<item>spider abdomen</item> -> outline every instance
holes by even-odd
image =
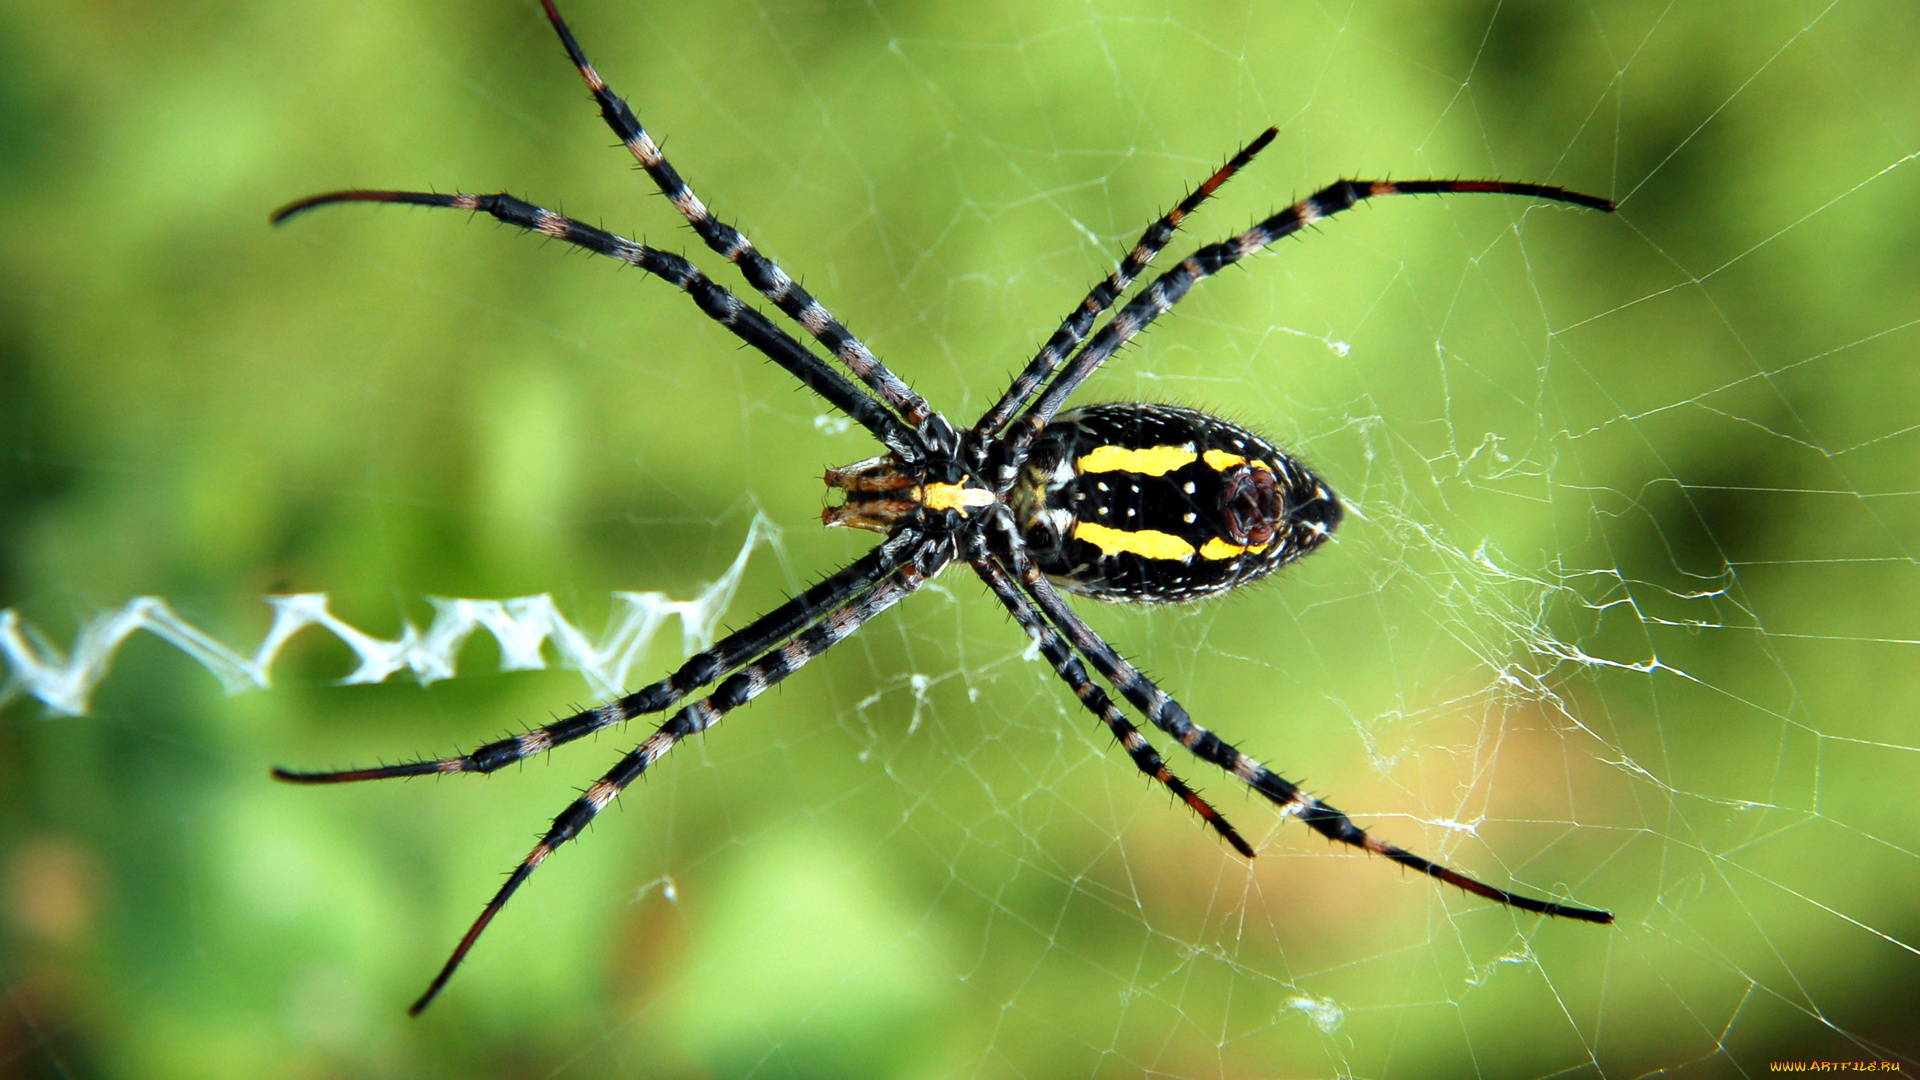
[[[1272,444],[1232,422],[1180,406],[1125,402],[1094,405],[1063,412],[1037,436],[1010,499],[1037,566],[1064,588],[1102,600],[1152,603],[1185,601],[1220,593],[1265,575],[1317,548],[1341,521],[1341,506],[1329,488],[1303,465]]]

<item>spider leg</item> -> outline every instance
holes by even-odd
[[[869,591],[788,640],[766,650],[758,658],[722,681],[712,694],[679,710],[556,817],[549,830],[512,872],[463,937],[423,995],[409,1009],[410,1016],[420,1014],[440,992],[487,926],[537,867],[566,842],[576,837],[613,799],[686,736],[702,732],[855,632],[859,627],[919,588],[952,559],[951,545],[914,536],[914,555],[880,580]]]
[[[902,532],[801,594],[686,661],[670,676],[614,701],[532,730],[483,745],[464,755],[337,771],[298,771],[275,767],[271,773],[278,780],[306,784],[328,784],[436,774],[489,773],[632,719],[671,708],[692,693],[829,615],[833,610],[861,597],[910,557],[918,536]]]
[[[1134,248],[1129,251],[1114,272],[1094,287],[1042,347],[1024,371],[1019,374],[999,401],[975,424],[974,431],[981,436],[994,436],[1058,369],[1100,313],[1108,309],[1173,238],[1183,220],[1272,141],[1278,129],[1270,126],[1239,152],[1179,204],[1149,226]]]
[[[1603,924],[1612,923],[1612,913],[1545,901],[1502,890],[1369,835],[1342,812],[1318,800],[1194,722],[1181,705],[1130,664],[1075,615],[1020,546],[1013,546],[1008,557],[1024,589],[1080,653],[1154,725],[1172,736],[1196,756],[1233,774],[1255,791],[1330,840],[1363,849],[1468,892],[1521,910]]]
[[[1071,687],[1083,705],[1106,724],[1143,774],[1159,782],[1188,805],[1241,854],[1252,859],[1255,851],[1217,811],[1170,770],[1161,755],[1092,680],[1060,634],[1033,608],[1002,567],[981,553],[969,563],[1033,640],[1061,678]]]
[[[1340,180],[1226,241],[1202,247],[1154,281],[1102,327],[1020,419],[1020,429],[1011,433],[1011,441],[1023,448],[1056,413],[1072,393],[1108,358],[1184,297],[1197,282],[1303,228],[1375,196],[1440,193],[1486,193],[1515,195],[1568,203],[1606,212],[1615,210],[1610,200],[1549,186],[1493,181],[1423,181],[1397,182]]]
[[[547,16],[599,106],[603,119],[707,246],[737,266],[748,283],[809,332],[890,407],[939,445],[952,446],[952,429],[927,402],[881,362],[873,353],[796,281],[763,254],[740,231],[714,217],[669,162],[627,103],[609,88],[587,58],[551,0],[541,0]]]
[[[505,194],[481,195],[364,190],[351,190],[311,196],[278,209],[269,219],[275,224],[320,206],[350,202],[396,203],[484,212],[504,223],[547,236],[639,268],[661,278],[690,295],[705,314],[782,367],[831,404],[863,426],[890,449],[911,463],[923,456],[920,441],[900,424],[896,417],[768,319],[709,278],[683,257],[652,248]]]

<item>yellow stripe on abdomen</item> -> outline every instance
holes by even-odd
[[[1200,556],[1210,560],[1222,560],[1232,558],[1250,552],[1258,553],[1266,550],[1272,544],[1264,544],[1244,546],[1230,543],[1218,537],[1207,540],[1197,551]]]
[[[1156,530],[1127,531],[1083,521],[1075,524],[1073,534],[1075,538],[1092,544],[1108,557],[1126,553],[1134,554],[1146,558],[1187,562],[1195,555],[1196,549],[1187,541],[1172,534]]]
[[[1253,467],[1271,472],[1273,468],[1265,462],[1257,460],[1251,460],[1245,456],[1216,449],[1206,451],[1202,458],[1207,465],[1217,471],[1223,472],[1235,466],[1249,464]]]
[[[1197,457],[1192,443],[1179,446],[1165,445],[1138,449],[1109,445],[1099,446],[1077,459],[1076,466],[1082,473],[1128,472],[1157,477],[1178,469],[1195,461]]]

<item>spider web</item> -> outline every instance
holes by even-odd
[[[401,1015],[496,882],[567,800],[640,736],[637,728],[488,779],[295,790],[266,782],[267,766],[361,763],[469,746],[653,674],[857,555],[871,538],[818,531],[818,470],[872,454],[870,441],[659,284],[443,214],[347,208],[269,232],[264,212],[299,193],[364,184],[514,192],[678,250],[737,287],[623,164],[531,6],[264,5],[137,15],[104,7],[0,13],[0,416],[1,696],[1,1071],[26,1075],[1049,1076],[1753,1075],[1778,1062],[1889,1062],[1913,1069],[1920,970],[1920,757],[1915,680],[1920,199],[1920,25],[1911,6],[1869,0],[1727,6],[1666,1],[1575,5],[571,5],[576,32],[705,198],[793,272],[938,407],[970,420],[1151,218],[1269,122],[1280,139],[1191,221],[1166,262],[1340,176],[1501,176],[1615,197],[1616,217],[1487,196],[1377,200],[1204,285],[1090,382],[1078,400],[1165,400],[1220,412],[1297,450],[1351,509],[1335,544],[1271,581],[1215,603],[1155,611],[1082,606],[1090,621],[1212,728],[1393,841],[1501,886],[1615,911],[1611,929],[1515,914],[1327,845],[1196,763],[1175,761],[1260,849],[1243,863],[1140,777],[968,574],[951,573],[667,761],[523,889],[423,1020]],[[264,597],[327,594],[294,634]]]

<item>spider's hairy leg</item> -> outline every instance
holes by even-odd
[[[692,657],[668,677],[614,701],[532,730],[482,745],[467,754],[437,759],[417,760],[375,767],[332,771],[271,770],[276,779],[301,784],[328,784],[436,774],[488,773],[641,716],[670,709],[695,690],[710,683],[828,615],[834,609],[861,595],[910,557],[913,537],[904,534],[894,537],[786,603]]]
[[[715,218],[664,155],[625,100],[612,91],[591,64],[551,0],[541,0],[547,17],[591,92],[606,123],[708,247],[737,266],[748,283],[810,333],[890,407],[939,446],[954,446],[952,427],[799,284],[735,228]]]
[[[1254,849],[1214,808],[1169,769],[1161,755],[1091,679],[1064,640],[1029,603],[1002,568],[981,552],[969,563],[1002,602],[1086,708],[1107,725],[1142,773],[1165,786],[1198,814],[1244,857],[1254,858]]]
[[[913,548],[912,556],[866,592],[791,639],[764,652],[760,657],[723,680],[710,696],[683,707],[557,816],[546,834],[519,863],[464,936],[423,995],[409,1009],[410,1015],[419,1015],[440,992],[484,930],[534,870],[564,843],[576,837],[613,799],[686,736],[707,730],[732,710],[741,707],[859,629],[864,624],[918,589],[952,560],[951,544],[928,540],[903,530]]]
[[[1477,180],[1371,181],[1351,180],[1344,183],[1360,190],[1358,199],[1388,195],[1443,194],[1452,193],[1483,193],[1535,198],[1571,204],[1606,213],[1616,212],[1617,206],[1611,199],[1585,194],[1561,187],[1521,182]],[[1347,208],[1330,202],[1328,213]]]
[[[704,313],[790,373],[832,405],[848,415],[906,461],[915,463],[923,458],[922,444],[894,415],[753,308],[716,283],[682,257],[655,249],[505,194],[480,195],[349,189],[300,199],[275,211],[269,220],[276,225],[307,211],[327,205],[352,202],[390,203],[459,209],[487,213],[500,221],[639,268],[665,280],[689,294]]]
[[[1226,241],[1202,247],[1155,280],[1096,333],[1023,416],[1010,438],[1016,447],[1024,447],[1059,410],[1082,382],[1124,345],[1182,299],[1199,281],[1303,228],[1376,196],[1444,193],[1490,193],[1544,199],[1611,213],[1615,208],[1613,201],[1552,186],[1494,181],[1418,181],[1400,182],[1340,180]]]
[[[1010,558],[1023,587],[1045,614],[1106,679],[1153,724],[1173,737],[1196,756],[1233,774],[1245,784],[1328,839],[1381,855],[1399,864],[1476,895],[1522,910],[1601,924],[1613,923],[1612,913],[1546,901],[1502,890],[1375,838],[1354,824],[1344,813],[1316,799],[1206,729],[1194,723],[1183,707],[1123,658],[1076,616],[1023,551],[1015,548]]]
[[[1182,222],[1275,138],[1279,129],[1269,126],[1170,211],[1151,224],[1113,272],[1093,288],[1010,385],[999,401],[975,424],[974,431],[979,435],[994,436],[1031,398],[1041,385],[1054,374],[1100,313],[1108,309],[1173,238]]]

